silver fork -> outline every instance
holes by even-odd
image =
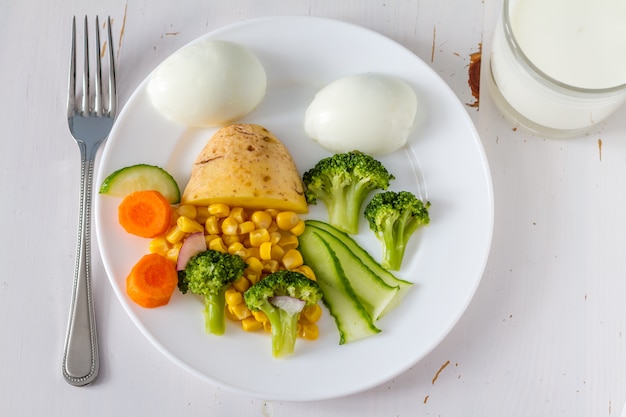
[[[98,16],[95,20],[96,69],[93,86],[94,93],[90,95],[90,85],[88,27],[88,19],[85,15],[84,24],[84,65],[82,85],[82,97],[77,97],[76,86],[76,17],[72,21],[72,40],[68,89],[67,109],[69,129],[80,149],[81,166],[80,206],[76,261],[67,332],[65,340],[62,367],[63,375],[67,382],[76,386],[88,385],[97,377],[99,369],[99,361],[94,307],[91,282],[90,238],[91,206],[94,164],[98,148],[108,135],[112,128],[116,114],[116,80],[110,16],[107,20],[108,38],[107,44],[109,73],[108,80],[108,105],[104,106],[105,96],[102,85],[101,50]]]

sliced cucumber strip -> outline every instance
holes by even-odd
[[[392,301],[388,304],[382,313],[381,317],[398,306],[408,291],[413,285],[413,283],[399,278],[388,270],[384,268],[364,249],[351,237],[346,233],[327,223],[317,220],[306,220],[306,227],[313,227],[331,234],[345,245],[368,268],[388,285],[393,287],[395,286],[399,287],[399,291]]]
[[[161,167],[144,164],[138,164],[119,169],[108,176],[103,182],[99,191],[100,193],[115,196],[124,197],[132,192],[144,190],[155,190],[163,194],[170,203],[175,204],[180,202],[180,190],[176,181],[170,174]]]
[[[299,237],[300,243],[299,249],[303,256],[306,263],[314,268],[316,276],[316,280],[324,295],[322,300],[333,317],[340,336],[339,344],[349,343],[379,333],[380,329],[376,327],[345,275],[340,263],[330,245],[312,229],[307,232],[305,227],[305,232]]]
[[[318,229],[311,227],[328,245],[332,250],[339,261],[345,276],[371,318],[374,322],[378,320],[399,291],[399,286],[391,286],[386,283],[372,271],[339,239],[332,234],[322,229]]]

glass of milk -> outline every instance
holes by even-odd
[[[626,0],[504,0],[502,12],[495,30],[490,59],[490,91],[501,112],[515,123],[537,134],[548,137],[569,137],[583,134],[613,113],[626,99]]]

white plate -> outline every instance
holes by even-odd
[[[148,240],[126,235],[117,223],[117,207],[120,199],[98,195],[95,202],[97,235],[104,264],[112,285],[123,306],[141,331],[159,350],[176,363],[206,381],[248,396],[270,400],[301,401],[326,399],[355,393],[381,384],[406,370],[430,352],[451,330],[469,303],[481,278],[490,247],[493,219],[493,201],[490,174],[481,143],[464,107],[434,71],[407,49],[379,34],[344,22],[308,17],[278,17],[251,20],[217,30],[202,37],[234,41],[248,46],[264,64],[268,77],[268,91],[263,103],[243,121],[261,124],[277,135],[290,150],[301,172],[311,167],[319,158],[329,155],[306,137],[303,128],[304,111],[317,90],[339,77],[362,72],[380,72],[394,75],[408,82],[416,91],[420,103],[417,124],[409,140],[410,148],[381,159],[397,177],[391,188],[419,193],[431,201],[431,224],[413,237],[400,276],[416,284],[401,306],[377,323],[383,332],[368,339],[340,346],[335,326],[326,309],[320,325],[320,338],[316,341],[297,341],[295,356],[281,360],[272,359],[269,338],[268,334],[244,332],[232,323],[223,337],[205,334],[202,302],[193,296],[176,293],[168,305],[157,309],[143,309],[130,302],[125,293],[125,279],[132,266],[148,249]],[[98,181],[116,169],[136,163],[158,164],[171,172],[183,188],[189,176],[191,163],[215,130],[188,129],[167,121],[154,111],[147,97],[145,81],[132,96],[120,115],[106,145],[98,174]],[[363,220],[357,240],[376,257],[380,259],[381,246]],[[325,219],[325,206],[313,207],[310,216]]]

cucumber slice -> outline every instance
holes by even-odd
[[[166,171],[162,167],[144,164],[138,164],[119,169],[108,176],[103,182],[100,188],[99,193],[113,196],[124,197],[132,192],[144,190],[154,190],[158,191],[172,204],[176,204],[180,202],[180,190],[174,178]]]
[[[328,245],[332,250],[339,261],[345,275],[367,312],[374,322],[378,320],[399,291],[399,286],[391,286],[384,282],[380,277],[375,274],[339,239],[332,234],[322,229],[312,228]]]
[[[299,249],[306,263],[315,268],[316,280],[324,295],[322,299],[335,321],[340,337],[339,344],[344,344],[377,334],[381,331],[375,326],[346,277],[339,261],[328,243],[313,230],[307,231],[305,227],[305,231],[299,238],[300,244]]]
[[[327,223],[317,220],[310,219],[305,222],[306,228],[310,227],[325,231],[344,243],[352,253],[364,263],[367,268],[368,268],[389,286],[398,286],[399,290],[396,296],[387,306],[380,316],[381,317],[398,306],[408,291],[413,285],[413,283],[399,278],[383,267],[364,249],[352,238],[346,233]]]

